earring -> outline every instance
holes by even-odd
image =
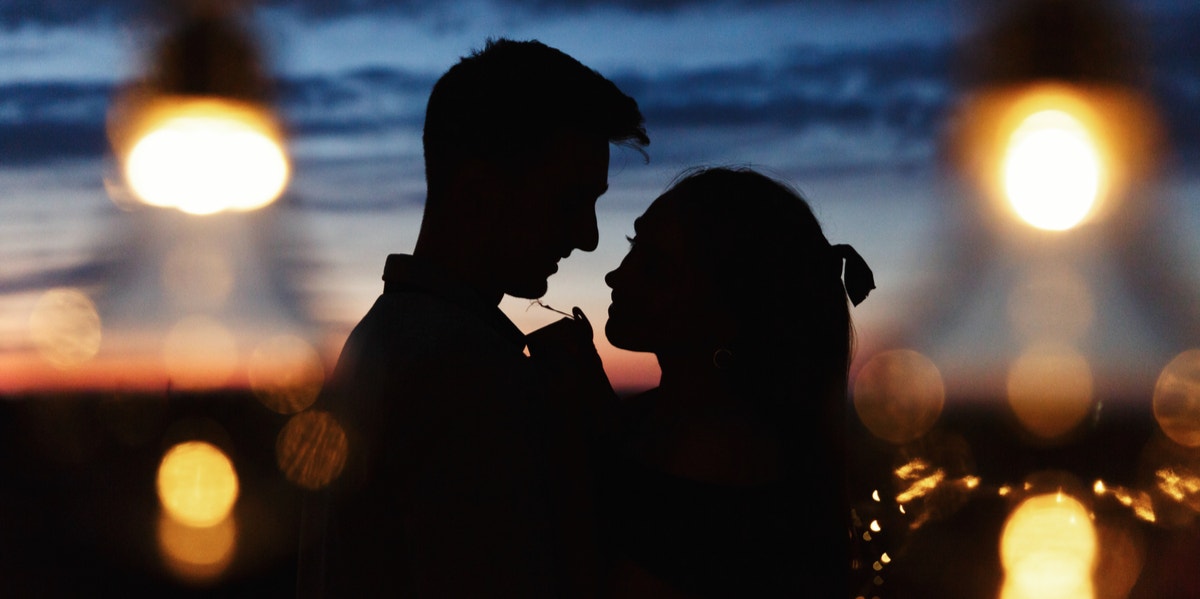
[[[714,353],[712,358],[713,366],[719,370],[730,370],[734,364],[734,356],[731,350],[724,348],[719,348]]]

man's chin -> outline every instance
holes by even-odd
[[[531,281],[523,284],[510,286],[505,292],[509,295],[518,298],[533,300],[539,299],[545,295],[548,289],[548,285],[547,280],[543,279],[536,282]]]

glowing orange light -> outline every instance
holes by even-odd
[[[236,473],[231,462],[219,448],[198,440],[175,445],[164,455],[158,471],[157,488],[159,499],[166,513],[181,523],[194,527],[212,526],[222,521],[230,514],[239,492],[239,485]]]
[[[1187,467],[1181,466],[1159,468],[1155,473],[1158,489],[1175,501],[1196,511],[1200,511],[1200,476]]]
[[[901,504],[910,502],[916,499],[927,495],[938,487],[945,479],[945,472],[940,468],[927,476],[924,476],[913,481],[909,487],[897,495],[896,501]]]
[[[286,335],[275,337],[261,344],[251,355],[248,367],[250,385],[261,402],[272,410],[282,414],[291,414],[304,410],[316,400],[324,381],[324,368],[320,357],[312,346],[298,337]]]
[[[1079,119],[1061,110],[1043,110],[1026,116],[1010,137],[1003,166],[1006,193],[1016,213],[1025,221],[1036,228],[1058,231],[1073,228],[1086,218],[1097,200],[1102,174],[1101,160],[1094,141]]]
[[[853,394],[854,407],[862,423],[877,437],[897,444],[909,442],[922,436],[935,424],[944,406],[945,392],[941,375],[936,366],[925,356],[913,350],[902,349],[886,351],[872,357],[860,371],[854,383]]]
[[[1166,436],[1176,443],[1191,448],[1200,447],[1200,349],[1192,349],[1182,353],[1172,360],[1163,370],[1156,384],[1153,399],[1153,413],[1160,427]]]
[[[344,466],[349,448],[346,434],[335,418],[327,412],[317,411],[307,411],[293,416],[277,438],[276,451],[278,466],[288,480],[302,487],[315,490],[327,486],[340,475]]]
[[[952,132],[951,151],[956,164],[977,181],[993,201],[995,215],[1043,230],[1062,231],[1108,216],[1127,188],[1155,170],[1163,131],[1150,102],[1134,90],[1118,85],[1077,85],[1044,81],[1021,85],[1007,85],[978,89],[963,102]]]
[[[1092,574],[1097,553],[1096,533],[1089,513],[1083,505],[1071,497],[1058,493],[1032,497],[1024,501],[1009,518],[1003,530],[1001,542],[1001,560],[1006,573],[1001,599],[1093,599]]]
[[[1044,439],[1055,439],[1070,431],[1084,419],[1091,408],[1093,396],[1093,378],[1086,359],[1068,348],[1051,346],[1034,347],[1019,357],[1010,368],[1007,382],[1008,398],[1014,413],[1026,430]]]
[[[125,176],[136,196],[148,205],[175,208],[188,213],[200,215],[232,210],[237,211],[255,210],[271,203],[282,193],[290,175],[290,167],[281,143],[279,129],[268,112],[255,106],[218,98],[167,97],[145,104],[124,158]]]
[[[217,321],[205,316],[192,316],[183,319],[169,331],[164,342],[163,353],[164,362],[168,373],[176,385],[182,388],[205,388],[220,387],[228,382],[238,365],[237,342],[232,333]]]
[[[215,525],[204,527],[195,527],[184,524],[164,513],[158,523],[157,536],[160,553],[166,566],[180,579],[194,583],[207,583],[220,576],[230,565],[236,548],[237,530],[235,518],[225,518]]]
[[[98,353],[101,341],[101,322],[94,305],[88,296],[79,290],[62,288],[49,290],[37,301],[29,318],[29,332],[31,341],[45,360],[60,370],[75,368],[89,361]]]

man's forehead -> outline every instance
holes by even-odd
[[[589,137],[574,133],[564,133],[555,136],[546,147],[541,164],[543,168],[555,171],[576,180],[578,184],[598,193],[602,193],[608,189],[607,179],[609,162],[609,145],[607,141],[596,137]]]

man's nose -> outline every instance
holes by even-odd
[[[597,248],[599,239],[597,219],[594,208],[593,209],[583,210],[574,227],[574,247],[586,252],[591,252]]]

